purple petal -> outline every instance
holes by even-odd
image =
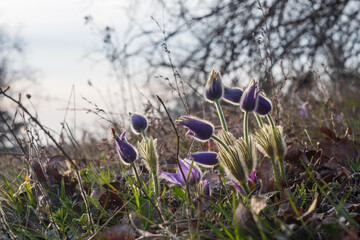
[[[186,179],[189,177],[188,181],[189,181],[189,184],[194,184],[199,182],[201,178],[201,174],[199,170],[198,170],[194,164],[193,165],[191,169],[190,177],[189,175],[189,172],[191,165],[192,164],[186,161],[181,161],[183,160],[179,159],[180,165],[182,169]],[[180,169],[177,169],[177,174],[182,177],[182,175]]]
[[[163,179],[164,179],[169,182],[174,184],[182,186],[186,184],[185,183],[182,177],[175,173],[163,172],[162,171],[159,175],[160,178]]]
[[[210,74],[206,84],[204,94],[206,99],[210,101],[220,100],[223,94],[223,89],[222,82],[220,76],[221,75],[213,70],[215,69],[213,69]]]
[[[130,119],[131,127],[133,131],[134,132],[138,134],[142,131],[146,130],[146,129],[148,125],[147,120],[143,115],[137,114],[131,114]]]
[[[176,121],[177,125],[181,126],[185,126],[189,131],[187,132],[187,136],[192,136],[200,140],[206,140],[210,139],[213,133],[214,129],[214,128],[211,124],[206,121],[197,119],[192,117],[184,116],[180,118],[180,119]]]
[[[240,101],[240,108],[244,111],[253,112],[256,108],[258,95],[259,93],[257,86],[257,85],[253,79],[252,79],[248,87],[244,91]]]
[[[217,153],[213,152],[197,152],[189,155],[189,159],[192,160],[193,160],[198,163],[201,164],[208,166],[212,166],[218,164]]]
[[[257,114],[262,115],[267,115],[272,109],[272,104],[270,100],[264,96],[260,94],[259,94],[257,103],[256,110],[255,110]]]
[[[229,88],[225,87],[223,98],[225,101],[235,105],[239,105],[241,97],[243,93],[243,90],[240,88]]]
[[[137,156],[137,153],[133,146],[128,143],[125,138],[126,131],[124,131],[119,137],[115,134],[114,133],[115,141],[115,145],[121,160],[125,162],[126,163],[130,163],[136,160]]]

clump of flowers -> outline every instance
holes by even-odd
[[[259,89],[258,84],[254,79],[251,79],[248,85],[244,90],[236,87],[230,88],[223,85],[220,73],[213,69],[210,73],[204,89],[204,96],[207,101],[215,105],[222,128],[219,133],[215,133],[214,125],[208,121],[192,116],[181,116],[175,122],[177,126],[181,126],[187,129],[186,136],[198,141],[203,142],[212,139],[217,143],[218,148],[218,152],[205,151],[190,153],[188,157],[192,164],[187,160],[178,159],[178,168],[176,173],[164,172],[158,173],[158,156],[156,148],[157,140],[151,137],[147,137],[145,132],[148,126],[147,119],[140,114],[131,114],[130,117],[131,128],[135,134],[141,134],[143,138],[138,144],[139,151],[154,179],[157,197],[159,193],[158,177],[178,186],[209,186],[207,181],[201,181],[201,173],[196,164],[198,164],[203,167],[212,167],[218,165],[221,171],[223,181],[225,181],[225,175],[224,170],[236,185],[242,187],[246,194],[258,192],[259,185],[255,173],[257,162],[256,147],[262,153],[270,158],[274,165],[276,181],[281,181],[277,171],[279,165],[282,178],[285,180],[285,175],[283,163],[286,147],[281,126],[275,126],[270,114],[273,107],[270,99]],[[243,136],[236,139],[228,129],[223,111],[220,104],[220,100],[238,106],[244,114],[243,119]],[[114,132],[115,143],[122,161],[127,163],[135,161],[137,157],[137,153],[133,146],[126,142],[125,131],[119,138]],[[253,135],[249,130],[249,112],[255,115],[259,128]],[[262,117],[266,117],[269,124],[264,124]]]

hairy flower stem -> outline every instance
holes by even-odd
[[[287,186],[287,182],[285,172],[284,164],[283,159],[276,159],[278,160],[280,169],[281,175],[282,180],[284,180]],[[267,114],[267,118],[268,120],[271,125],[274,135],[275,137],[275,125],[273,120],[270,114]]]
[[[278,171],[278,168],[274,158],[273,157],[269,158],[271,159],[272,164],[274,168],[273,170],[275,175],[275,183],[277,190],[281,191],[279,190],[281,190],[280,179]]]
[[[268,114],[266,115],[269,122],[273,130],[275,129],[275,125],[273,120],[270,114]]]
[[[220,104],[218,99],[215,99],[214,101],[216,106],[217,112],[221,122],[223,130],[227,132],[228,130],[224,115]]]
[[[249,147],[249,143],[248,130],[248,116],[249,112],[247,111],[245,111],[244,122],[243,127],[245,142],[248,147]]]
[[[212,134],[212,139],[214,139],[216,141],[226,149],[226,151],[230,153],[230,151],[226,144],[219,138],[217,136],[213,135]],[[221,176],[224,186],[227,186],[226,183],[225,177],[224,168],[219,160],[219,165]]]
[[[155,187],[155,193],[157,199],[159,196],[159,187],[158,178],[158,174],[157,172],[153,172],[152,174],[153,180]]]
[[[282,179],[285,181],[286,186],[288,186],[286,178],[284,164],[283,165],[283,160],[279,161],[281,160],[277,161],[279,162],[279,165]]]
[[[144,129],[142,129],[141,132],[142,137],[145,139],[148,137],[146,135]]]
[[[132,162],[130,163],[132,167],[136,177],[137,183],[138,181],[139,186],[142,186],[142,184],[139,177],[136,167],[134,163],[135,162]]]
[[[262,129],[263,126],[263,122],[261,118],[258,114],[254,112],[254,114],[257,120],[258,124]]]

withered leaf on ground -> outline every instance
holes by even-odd
[[[99,233],[92,239],[97,240],[134,240],[136,237],[136,233],[132,226],[128,224],[118,224],[113,226],[101,233]]]
[[[258,169],[256,174],[259,180],[260,178],[261,182],[261,193],[265,193],[274,191],[275,187],[274,180],[273,166],[270,159],[266,157],[264,157],[261,162]]]

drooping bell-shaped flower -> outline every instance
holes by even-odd
[[[190,162],[179,159],[180,165],[185,177],[190,185],[192,185],[200,182],[201,177],[201,173],[195,165],[193,164],[192,168],[191,168],[191,164]],[[159,175],[160,178],[177,185],[184,186],[186,185],[186,183],[179,168],[178,168],[176,172],[177,173],[161,172]],[[190,167],[191,169],[190,176],[189,175]]]
[[[194,152],[196,153],[191,153],[189,156],[189,160],[194,160],[195,162],[200,164],[206,167],[211,167],[217,164],[218,164],[217,153],[215,152]]]
[[[225,87],[224,90],[223,98],[222,99],[229,103],[233,104],[234,105],[238,105],[240,104],[240,100],[243,93],[243,90],[240,88],[231,88]]]
[[[123,132],[120,136],[120,137],[116,134],[114,129],[112,129],[113,137],[114,135],[115,145],[117,150],[121,160],[122,160],[123,163],[127,165],[136,160],[137,156],[137,153],[135,149],[132,145],[128,143],[125,137],[126,133],[126,131]]]
[[[245,112],[251,112],[255,110],[256,109],[258,96],[259,93],[257,84],[256,84],[254,79],[252,79],[250,83],[246,89],[244,91],[240,101],[240,108]]]
[[[212,137],[214,129],[213,125],[209,122],[204,120],[200,120],[194,117],[185,116],[181,116],[176,122],[177,125],[182,126],[183,126],[189,130],[186,134],[187,137],[192,137],[200,141],[204,141],[208,140]]]
[[[272,109],[272,105],[271,100],[264,96],[265,95],[259,94],[258,97],[257,105],[255,111],[257,114],[262,115],[267,115]]]
[[[142,115],[138,114],[130,114],[130,122],[131,128],[135,134],[139,134],[143,131],[145,131],[148,125],[147,119]]]
[[[219,72],[215,72],[213,68],[208,78],[205,88],[204,95],[207,100],[211,102],[216,100],[220,100],[223,94],[223,87],[221,79],[220,74]]]

